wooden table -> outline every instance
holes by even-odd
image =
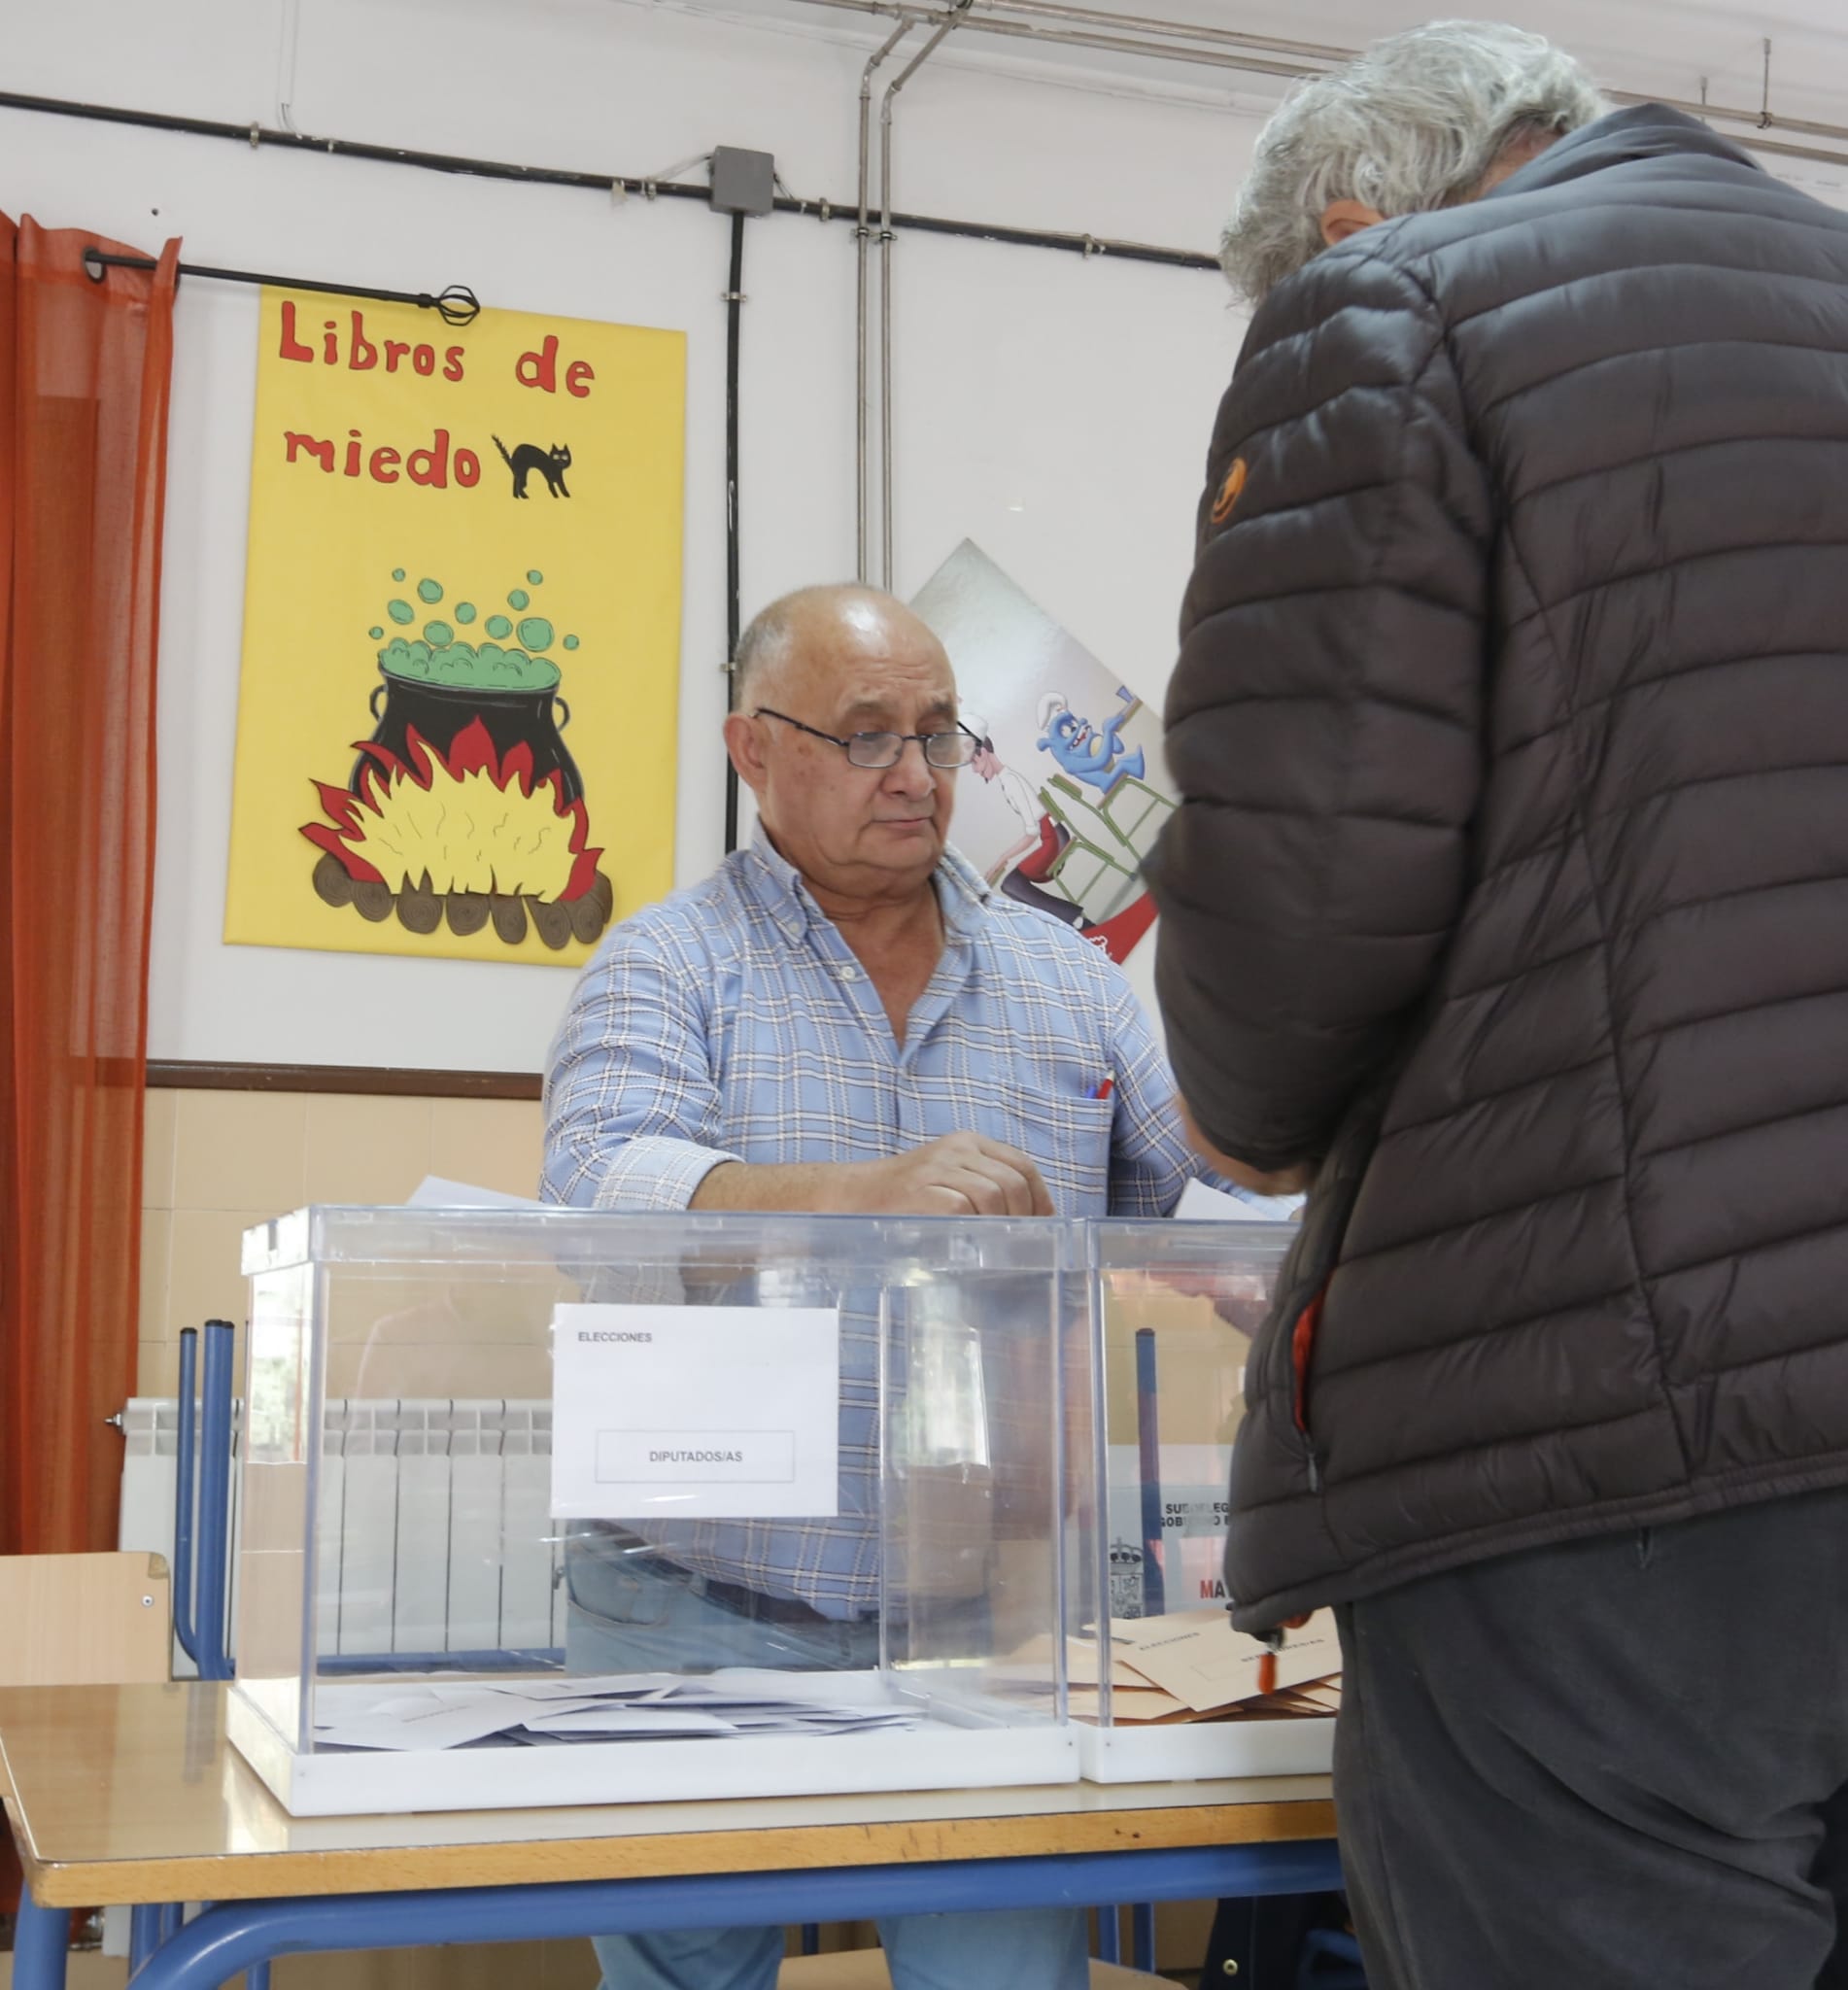
[[[1101,1787],[1079,1786],[316,1819],[291,1819],[223,1740],[223,1686],[196,1684],[0,1691],[0,1753],[13,1789],[6,1802],[27,1879],[15,1956],[15,1990],[62,1990],[68,1908],[206,1901],[216,1904],[162,1943],[137,1977],[137,1990],[204,1990],[275,1954],[685,1927],[863,1918],[889,1913],[1304,1892],[1338,1886],[1332,1806],[1325,1778]]]

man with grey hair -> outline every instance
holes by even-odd
[[[1267,129],[1225,242],[1226,270],[1259,307],[1218,418],[1168,715],[1170,763],[1184,799],[1153,864],[1170,1049],[1204,1149],[1258,1187],[1314,1180],[1302,1238],[1249,1372],[1226,1571],[1238,1624],[1274,1635],[1315,1604],[1338,1605],[1347,1676],[1336,1767],[1344,1850],[1374,1989],[1796,1989],[1848,1982],[1837,1911],[1848,1892],[1848,216],[1779,183],[1701,122],[1656,105],[1611,114],[1561,52],[1511,28],[1446,22],[1395,37],[1291,97]]]

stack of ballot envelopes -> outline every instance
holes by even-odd
[[[1149,1617],[1111,1620],[1106,1639],[1078,1634],[1066,1638],[1069,1713],[1078,1730],[1084,1776],[1098,1782],[1325,1774],[1331,1766],[1334,1718],[1340,1704],[1340,1653],[1332,1612],[1318,1612],[1273,1654],[1262,1642],[1233,1630],[1222,1606]],[[1038,1639],[1013,1654],[1013,1665],[1025,1676],[1051,1664],[1050,1640]],[[1108,1664],[1110,1689],[1106,1710],[1101,1672]]]

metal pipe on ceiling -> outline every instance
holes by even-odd
[[[1258,35],[1243,30],[1208,26],[1139,17],[1129,17],[1073,4],[1066,0],[976,0],[976,18],[991,12],[1030,16],[1110,29],[1123,29],[1133,25],[1141,35],[1280,54],[1294,54],[1321,61],[1331,54],[1326,45],[1294,39]]]
[[[892,330],[892,160],[894,106],[899,93],[955,29],[963,24],[973,0],[956,0],[927,43],[888,86],[882,98],[880,187],[881,205],[880,398],[881,440],[880,459],[881,587],[890,593],[894,575]]]
[[[1019,40],[1034,44],[1079,48],[1145,58],[1181,61],[1192,65],[1273,76],[1293,81],[1318,70],[1306,69],[1302,61],[1239,51],[1201,48],[1183,50],[1176,46],[1090,29],[1044,28],[1028,22],[1008,20],[985,16],[969,21],[970,31]]]
[[[962,23],[967,32],[1060,47],[1073,47],[1180,64],[1298,80],[1351,60],[1359,51],[1333,45],[1287,41],[1215,28],[1193,28],[1172,21],[1150,21],[1056,0],[977,0]],[[1784,117],[1770,110],[1694,102],[1658,93],[1606,90],[1612,102],[1622,105],[1657,102],[1705,120],[1747,127],[1732,137],[1746,150],[1840,165],[1848,164],[1848,124]],[[804,0],[806,5],[900,19],[916,26],[941,22],[943,11],[910,0]],[[1834,141],[1832,148],[1797,145],[1767,135],[1779,131]]]
[[[1660,95],[1606,89],[1602,93],[1611,101],[1620,105],[1660,104],[1704,120],[1748,123],[1755,131],[1783,130],[1801,134],[1835,138],[1848,144],[1848,126],[1790,118],[1769,111],[1737,109]],[[1770,142],[1753,138],[1741,138],[1738,142],[1750,149],[1782,150]],[[1811,152],[1803,155],[1840,157],[1844,154]]]
[[[863,69],[859,96],[858,217],[856,235],[856,272],[857,293],[856,353],[857,438],[856,463],[857,496],[857,579],[868,580],[870,495],[869,486],[869,332],[868,316],[870,219],[871,103],[873,75],[911,30],[912,22],[902,20],[885,42],[873,54]]]
[[[1258,53],[1242,54],[1231,51],[1186,49],[1132,36],[1039,25],[983,15],[971,15],[963,24],[968,32],[1016,39],[1039,45],[1065,46],[1271,75],[1293,80],[1309,72],[1302,63],[1274,59]],[[804,0],[804,4],[903,20],[914,25],[936,25],[944,17],[940,10],[906,4],[906,0]]]

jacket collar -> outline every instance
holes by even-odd
[[[1759,169],[1749,154],[1696,119],[1660,104],[1650,103],[1627,108],[1602,118],[1556,142],[1485,196],[1486,200],[1544,189],[1637,159],[1683,154],[1704,154]]]
[[[799,943],[812,922],[826,919],[797,871],[774,847],[760,819],[742,872],[745,891],[765,909],[791,943]],[[947,844],[933,876],[947,938],[956,943],[973,937],[985,911],[991,892],[984,879],[961,854]]]

